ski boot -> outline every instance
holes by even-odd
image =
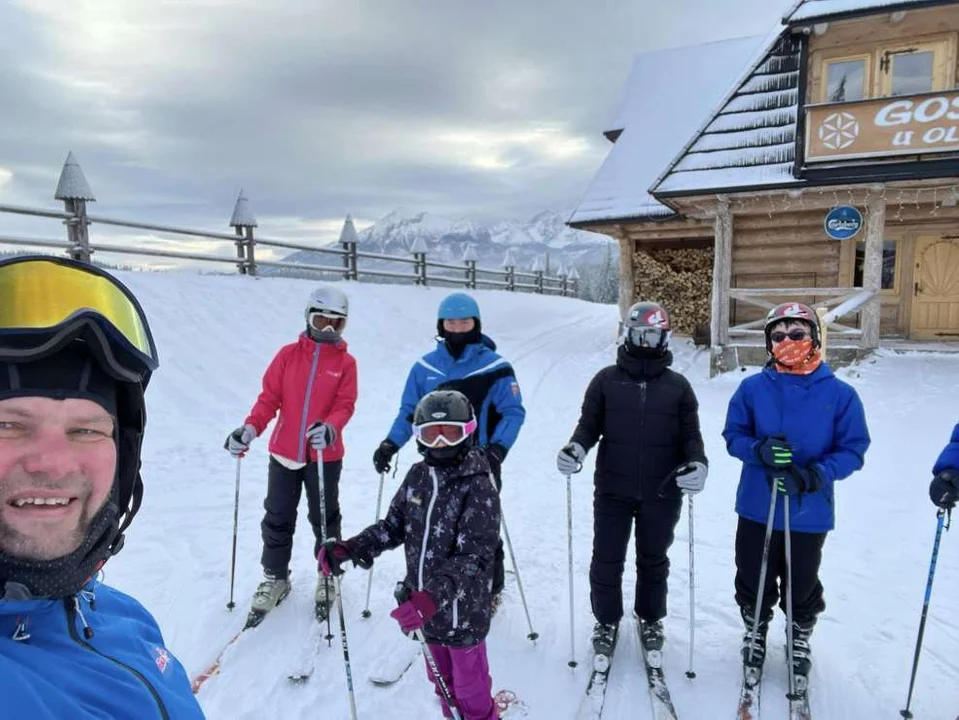
[[[608,623],[596,622],[594,626],[591,640],[593,649],[596,654],[611,657],[616,645],[618,633],[618,623]]]
[[[662,650],[665,640],[663,624],[661,620],[652,621],[652,622],[640,619],[640,639],[643,653],[647,662],[651,667],[658,668],[662,666]]]
[[[291,587],[288,576],[275,575],[269,571],[264,571],[264,579],[259,585],[252,598],[251,607],[244,630],[259,625],[267,614],[284,600],[290,592]]]
[[[741,653],[744,667],[761,670],[763,666],[766,652],[766,637],[771,616],[771,612],[765,617],[760,617],[759,626],[754,634],[753,625],[755,617],[755,609],[745,606],[741,606],[741,613],[745,626],[745,631],[742,642]]]
[[[335,584],[333,578],[327,578],[322,575],[319,575],[314,597],[315,603],[315,616],[318,622],[325,622],[329,616],[332,605],[336,598]]]
[[[792,629],[793,637],[793,650],[791,659],[795,681],[795,690],[798,695],[804,694],[808,688],[808,678],[811,668],[810,638],[816,621],[814,619],[807,621],[793,621]],[[787,654],[787,662],[790,660]]]

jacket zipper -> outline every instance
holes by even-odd
[[[71,600],[75,603],[79,602],[75,596],[71,598],[63,598],[67,616],[69,633],[71,637],[77,644],[133,674],[149,691],[155,702],[163,720],[171,720],[159,694],[153,686],[140,672],[116,659],[101,652],[83,640],[78,634],[75,626],[77,611]]]
[[[438,481],[434,469],[430,466],[429,471],[433,486],[433,492],[428,505],[425,521],[423,539],[418,566],[418,590],[423,590],[424,584],[424,570],[425,558],[431,527],[430,523],[432,514],[438,493]]]
[[[459,597],[457,593],[454,597],[452,608],[452,627],[454,630],[458,628],[458,601]]]
[[[307,422],[311,396],[313,386],[320,353],[320,345],[317,343],[315,348],[311,366],[311,370],[307,385],[301,421],[301,427],[299,435],[298,458],[298,462],[306,462],[305,451],[305,434],[307,427]],[[322,452],[318,454],[318,462],[322,462]]]
[[[642,484],[644,479],[642,469],[643,458],[645,454],[645,418],[646,396],[647,384],[645,380],[640,383],[641,402],[640,415],[640,493],[642,489]]]

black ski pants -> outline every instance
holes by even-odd
[[[622,579],[630,535],[635,523],[636,565],[637,574],[634,603],[634,610],[639,618],[651,622],[665,617],[667,613],[667,581],[670,565],[667,553],[673,542],[675,527],[680,518],[682,498],[641,500],[617,495],[604,494],[596,491],[593,502],[594,522],[593,550],[590,571],[590,597],[593,614],[600,623],[617,623],[623,615]]]
[[[819,577],[819,572],[826,533],[806,533],[791,531],[791,539],[793,620],[800,622],[812,622],[825,608],[822,585]],[[741,606],[754,612],[757,600],[766,528],[764,524],[740,517],[735,542],[735,558],[737,570],[735,581],[735,600]],[[784,532],[774,530],[771,537],[765,586],[762,602],[762,617],[771,617],[773,608],[778,599],[782,611],[786,611],[785,595],[787,587]]]
[[[494,553],[493,574],[492,595],[495,596],[501,593],[505,585],[505,568],[504,564],[505,558],[504,548],[502,536],[500,536]],[[501,469],[501,465],[497,464],[493,468],[493,473],[498,493],[502,488]]]
[[[308,505],[308,518],[314,533],[314,556],[318,554],[322,540],[318,468],[317,463],[309,463],[299,470],[290,470],[271,457],[269,461],[267,494],[264,503],[265,514],[261,524],[263,547],[261,562],[265,570],[275,575],[287,576],[291,556],[298,509],[302,490],[305,485]],[[325,491],[326,529],[326,538],[339,538],[341,534],[341,516],[338,494],[338,487],[343,461],[323,462]]]

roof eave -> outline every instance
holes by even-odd
[[[653,196],[662,203],[670,199],[674,199],[701,196],[720,195],[786,189],[809,185],[807,181],[800,178],[785,182],[769,183],[760,183],[732,186],[723,186],[667,191],[657,191]]]
[[[959,0],[932,0],[918,8],[914,2],[905,2],[893,3],[881,7],[877,7],[818,15],[792,20],[788,16],[783,19],[783,25],[791,29],[826,22],[833,22],[864,17],[889,14],[900,11],[921,10],[947,5],[958,4]]]

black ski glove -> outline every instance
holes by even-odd
[[[792,464],[793,458],[792,448],[783,436],[770,436],[759,442],[754,446],[754,450],[761,463],[767,467],[774,469],[782,469],[788,467]]]
[[[817,491],[823,487],[824,480],[817,470],[811,465],[805,467],[793,465],[777,472],[767,471],[767,479],[771,485],[776,482],[779,492],[792,496],[800,495]]]
[[[930,484],[929,492],[932,502],[937,506],[944,509],[953,509],[959,499],[959,472],[952,469],[945,469],[936,474]]]
[[[497,478],[500,478],[502,464],[508,452],[505,447],[498,443],[492,443],[484,448],[489,463],[492,471]]]
[[[388,439],[386,439],[380,443],[373,456],[373,461],[376,472],[381,474],[389,472],[391,465],[391,461],[393,457],[399,449],[395,443]]]

